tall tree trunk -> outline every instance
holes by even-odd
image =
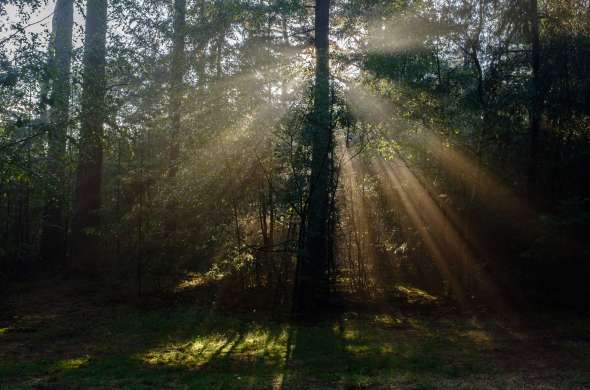
[[[85,44],[83,63],[83,90],[81,98],[81,122],[75,210],[73,230],[74,240],[72,269],[90,276],[97,271],[99,256],[99,249],[97,233],[100,221],[99,212],[101,205],[101,194],[103,151],[102,147],[103,125],[106,116],[105,97],[106,87],[105,64],[107,17],[107,0],[88,0],[86,11]]]
[[[282,13],[281,18],[281,23],[282,41],[283,49],[285,53],[285,58],[288,58],[290,49],[290,44],[289,40],[287,19],[286,15]],[[283,77],[281,81],[281,100],[283,105],[288,105],[288,98],[287,81],[283,73]],[[286,63],[285,59],[282,60]]]
[[[168,176],[172,178],[176,177],[178,166],[179,149],[178,136],[180,131],[181,113],[181,103],[183,92],[183,79],[185,71],[185,55],[184,50],[185,46],[186,0],[174,0],[173,46],[171,55],[169,105],[170,126],[169,151],[169,165]]]
[[[530,0],[530,29],[531,51],[532,81],[533,93],[529,115],[530,148],[528,174],[528,188],[529,194],[533,194],[538,180],[537,174],[540,144],[540,129],[541,123],[542,103],[540,69],[540,48],[539,25],[538,0]]]
[[[45,267],[52,268],[64,264],[65,256],[65,242],[66,234],[64,208],[65,200],[65,162],[66,140],[69,118],[69,102],[71,91],[70,76],[72,44],[73,16],[73,0],[58,0],[56,3],[52,23],[53,37],[50,50],[54,51],[50,64],[50,76],[53,80],[53,90],[50,98],[52,106],[49,115],[48,138],[47,168],[49,179],[49,184],[45,202],[45,210],[43,222],[40,254]]]
[[[328,267],[330,263],[328,256],[328,233],[330,181],[330,159],[332,151],[332,139],[330,119],[329,55],[329,0],[315,0],[315,46],[316,58],[314,100],[314,110],[311,121],[312,141],[312,156],[309,199],[307,214],[307,224],[303,249],[299,259],[300,263],[296,289],[295,308],[296,314],[306,317],[316,313],[326,303],[329,285],[328,280]]]
[[[181,111],[183,92],[183,79],[185,71],[185,35],[186,13],[186,0],[174,0],[173,43],[171,55],[170,74],[169,107],[170,126],[169,135],[169,161],[168,176],[170,180],[171,190],[174,191],[178,169],[178,164],[180,149],[179,142],[179,138],[181,123]],[[177,203],[172,195],[171,200],[167,205],[169,218],[166,227],[167,231],[171,236],[176,230],[176,215]],[[168,251],[174,251],[170,247]]]
[[[195,69],[197,77],[197,91],[201,92],[205,91],[206,85],[206,74],[205,70],[207,62],[206,54],[206,50],[209,42],[209,38],[202,37],[197,44],[195,51],[199,57],[196,62],[196,69]],[[206,15],[205,0],[200,0],[198,4],[199,10],[199,16],[198,20],[200,24],[204,25],[206,22]]]

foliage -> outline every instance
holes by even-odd
[[[546,291],[548,274],[565,286],[578,286],[586,250],[580,235],[589,226],[582,200],[574,212],[570,202],[588,198],[590,119],[588,68],[588,15],[558,0],[540,2],[541,84],[536,86],[531,70],[530,13],[526,3],[500,0],[485,2],[373,1],[332,2],[330,127],[333,134],[335,195],[331,217],[337,289],[377,294],[399,284],[419,287],[435,295],[453,296],[452,279],[459,279],[465,296],[482,296],[483,275],[518,295],[518,290]],[[171,133],[173,6],[163,2],[119,0],[110,2],[107,47],[107,118],[104,124],[101,224],[90,233],[100,241],[103,278],[122,288],[132,279],[138,292],[171,288],[183,272],[208,271],[241,291],[262,288],[280,291],[287,298],[303,240],[310,197],[313,94],[312,10],[301,2],[197,1],[188,4],[184,33],[184,76],[179,88],[181,121],[176,140],[180,149],[177,176],[169,178]],[[0,43],[0,193],[2,220],[0,275],[7,280],[42,267],[38,262],[46,198],[49,189],[46,114],[51,109],[52,69],[49,65],[49,32],[30,29],[43,5],[35,1],[10,1],[10,23],[5,5],[0,10],[9,39]],[[73,53],[71,114],[66,147],[65,221],[70,245],[77,167],[79,162],[81,65],[83,48],[76,44]],[[536,90],[543,91],[541,149],[534,188],[528,188],[531,98]],[[81,43],[81,29],[76,29],[74,42]]]

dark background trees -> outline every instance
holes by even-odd
[[[550,302],[583,304],[589,249],[584,236],[590,214],[588,169],[590,97],[588,76],[589,24],[587,4],[568,5],[560,1],[373,2],[369,1],[268,2],[228,1],[111,1],[89,1],[84,15],[74,17],[73,2],[62,1],[48,5],[54,22],[50,32],[28,26],[44,18],[35,2],[11,2],[0,9],[6,31],[0,41],[0,192],[2,223],[0,272],[4,281],[20,281],[48,269],[93,275],[129,295],[170,291],[188,275],[202,274],[219,286],[219,302],[230,306],[261,307],[306,314],[358,299],[380,302],[395,300],[414,289],[467,306],[472,302]]]

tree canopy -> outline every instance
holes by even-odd
[[[526,303],[585,305],[590,249],[586,235],[590,220],[590,16],[587,1],[539,0],[314,0],[117,0],[59,1],[11,0],[0,2],[0,280],[3,285],[44,275],[92,280],[129,296],[171,292],[191,274],[219,285],[219,305],[284,312],[302,319],[317,318],[357,301],[381,304],[416,291],[466,308],[481,304],[503,307]]]

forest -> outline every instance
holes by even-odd
[[[589,0],[0,0],[0,389],[590,389],[590,381],[590,7]]]

